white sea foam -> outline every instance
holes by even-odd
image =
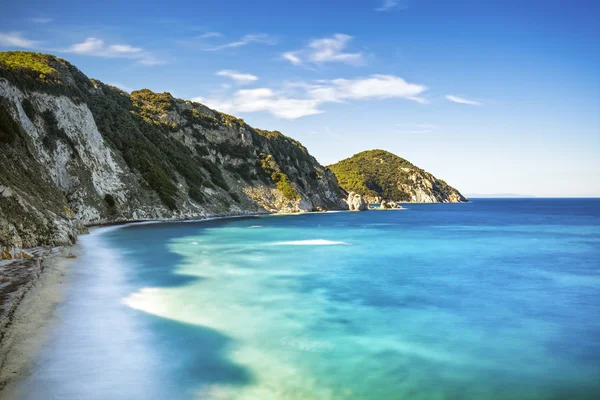
[[[276,242],[272,243],[272,245],[284,245],[299,246],[322,245],[346,245],[350,243],[339,241],[334,241],[322,239],[313,239],[311,240],[286,241]]]

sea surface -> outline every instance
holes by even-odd
[[[64,304],[57,311],[58,322],[36,362],[31,376],[21,384],[20,397],[26,399],[412,399],[593,399],[600,393],[600,199],[476,199],[468,204],[409,204],[402,210],[253,217],[199,222],[142,224],[98,229],[80,239],[83,251],[77,262]]]

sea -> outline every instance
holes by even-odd
[[[64,301],[58,308],[43,348],[36,357],[29,376],[19,386],[18,399],[244,399],[251,400],[288,399],[600,399],[600,199],[474,199],[466,204],[405,204],[403,210],[276,215],[184,222],[134,224],[96,229],[80,238],[81,253],[72,270]]]

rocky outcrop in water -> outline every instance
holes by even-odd
[[[398,209],[403,207],[400,206],[396,203],[391,201],[381,200],[381,202],[379,208],[385,210],[394,209]]]
[[[85,225],[129,220],[202,218],[210,216],[340,209],[347,208],[334,174],[318,163],[299,142],[276,131],[265,131],[251,127],[242,120],[209,108],[199,103],[174,98],[168,93],[154,93],[148,90],[135,91],[130,94],[87,77],[67,61],[48,55],[24,52],[0,52],[0,254],[15,254],[15,249],[72,243]]]
[[[368,210],[368,205],[364,200],[360,194],[354,192],[350,192],[348,195],[346,202],[350,211],[361,211]]]

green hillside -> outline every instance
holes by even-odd
[[[353,191],[372,199],[379,198],[393,201],[410,202],[457,202],[468,201],[458,191],[434,176],[404,159],[384,150],[369,150],[361,152],[330,166],[331,171],[336,175],[339,185],[348,192]]]

